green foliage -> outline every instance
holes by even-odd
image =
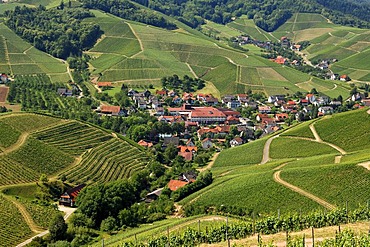
[[[0,121],[0,146],[5,148],[10,146],[15,143],[18,139],[20,135],[20,132],[13,128],[9,125],[4,123]]]
[[[165,77],[161,79],[161,81],[163,88],[173,89],[177,91],[188,92],[193,92],[200,89],[204,88],[205,84],[204,80],[196,78],[194,79],[188,76],[184,76],[182,80],[176,75],[172,75],[174,76]]]
[[[176,25],[174,23],[170,22],[162,16],[156,13],[142,8],[126,0],[111,1],[97,0],[90,0],[92,1],[83,0],[82,2],[85,7],[99,9],[105,12],[107,12],[122,18],[125,19],[136,21],[148,24],[159,27],[166,28],[171,30],[176,29]]]
[[[317,244],[317,246],[322,247],[354,247],[369,246],[370,244],[370,238],[368,234],[356,235],[353,231],[349,230],[344,230],[343,232],[337,233],[335,238],[333,239],[329,239],[321,241]]]
[[[49,226],[50,238],[54,243],[54,241],[63,240],[65,239],[67,231],[67,227],[68,227],[62,215],[60,214],[56,214],[51,220]]]
[[[81,19],[93,16],[89,11],[81,9],[67,9],[63,10],[57,9],[51,9],[47,10],[41,6],[38,8],[27,8],[26,6],[20,7],[17,6],[14,10],[6,13],[8,18],[6,22],[7,26],[38,49],[46,52],[56,57],[65,59],[70,56],[79,56],[82,54],[82,50],[92,47],[100,35],[101,33],[99,26],[87,24],[81,24]],[[53,32],[51,36],[50,32]]]

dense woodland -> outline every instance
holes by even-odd
[[[353,2],[336,0],[332,1],[316,0],[305,1],[301,0],[297,1],[289,0],[277,1],[279,0],[256,0],[252,1],[230,0],[221,1],[219,0],[196,0],[192,1],[182,0],[154,0],[150,1],[146,0],[134,0],[137,2],[171,16],[177,17],[181,21],[195,28],[204,23],[204,19],[223,24],[230,22],[233,17],[238,17],[242,15],[246,15],[255,22],[255,24],[266,31],[274,31],[288,19],[291,17],[293,12],[303,12],[320,13],[327,17],[337,24],[348,25],[362,27],[369,27],[370,15],[370,5],[361,5]]]
[[[122,18],[147,24],[172,30],[172,29],[176,29],[176,25],[166,20],[165,18],[154,13],[152,11],[143,9],[136,5],[126,0],[81,0],[85,7],[94,9],[98,9],[112,14]]]
[[[44,51],[56,57],[65,59],[70,56],[80,56],[82,51],[92,47],[95,43],[102,33],[98,25],[80,23],[84,18],[91,17],[94,15],[86,9],[73,9],[61,7],[46,10],[46,8],[40,5],[38,8],[29,8],[25,6],[21,7],[17,6],[13,11],[8,11],[6,14],[8,18],[6,25],[17,33],[17,34],[40,50]]]

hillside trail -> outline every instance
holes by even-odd
[[[134,35],[138,41],[140,46],[141,51],[131,56],[131,58],[133,58],[140,54],[144,52],[144,47],[142,41],[139,37],[135,30],[134,29],[131,25],[130,23],[126,22],[125,22],[129,27]]]
[[[260,164],[262,165],[267,163],[270,159],[269,153],[270,149],[270,147],[272,140],[280,136],[278,135],[272,137],[267,140],[264,146],[263,152],[263,156],[262,160]]]
[[[368,162],[359,163],[358,165],[363,167],[368,170],[370,170],[370,161],[366,161]]]
[[[65,213],[64,218],[65,222],[77,209],[78,208],[71,208],[58,205],[58,210],[63,212]],[[32,237],[17,245],[16,247],[22,247],[27,245],[32,242],[33,239],[37,237],[41,237],[46,235],[50,232],[47,230],[42,232]]]
[[[21,134],[18,139],[14,144],[3,150],[2,151],[0,154],[0,156],[9,154],[10,153],[19,149],[26,141],[29,135],[29,133],[27,132],[25,132]]]
[[[211,169],[213,166],[215,161],[219,155],[221,153],[217,152],[213,155],[213,156],[211,160],[207,166],[202,168],[200,168],[196,169],[200,172],[204,172],[203,171]]]
[[[281,170],[274,172],[274,180],[278,183],[279,183],[295,192],[296,192],[318,203],[326,208],[330,210],[332,210],[336,208],[337,207],[316,196],[306,191],[283,180],[280,176]]]
[[[192,68],[189,63],[185,63],[194,77],[194,78],[198,78],[197,74],[196,74]]]
[[[2,195],[3,198],[11,202],[17,207],[19,212],[20,212],[26,223],[28,225],[32,232],[36,233],[40,233],[46,229],[44,229],[36,225],[31,216],[23,205],[15,199],[10,196],[8,196]]]
[[[347,154],[347,152],[338,146],[328,142],[326,142],[321,139],[314,126],[314,124],[310,124],[309,127],[314,136],[316,141],[320,143],[322,143],[330,146],[338,151],[343,155]]]

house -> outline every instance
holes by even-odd
[[[177,93],[173,90],[170,91],[166,94],[170,97],[174,97],[176,94]]]
[[[261,119],[267,118],[268,118],[268,117],[267,113],[259,113],[261,114],[257,114],[256,119],[256,120],[260,122],[261,121],[263,120]]]
[[[179,150],[179,152],[183,153],[186,152],[196,153],[198,150],[199,149],[195,146],[178,146]]]
[[[203,127],[197,131],[198,137],[200,140],[201,136],[202,136],[206,134],[210,134],[211,137],[214,137],[214,135],[220,135],[224,136],[230,132],[230,127],[229,125],[225,125],[223,126],[216,126],[215,128]]]
[[[351,97],[351,100],[354,101],[360,101],[361,99],[365,99],[366,98],[364,94],[360,93],[355,93],[357,94],[353,94]]]
[[[230,146],[233,147],[238,146],[243,144],[243,139],[239,137],[236,137],[230,141]]]
[[[299,104],[303,106],[308,106],[309,104],[309,100],[305,99],[300,99]]]
[[[163,89],[161,90],[156,90],[156,95],[161,96],[163,97],[167,95],[167,90]]]
[[[153,201],[158,199],[161,194],[163,190],[163,188],[159,188],[159,189],[153,191],[147,194],[144,200],[146,203],[150,203],[153,202]]]
[[[225,122],[227,117],[223,112],[216,108],[212,107],[194,107],[191,111],[189,115],[188,120],[193,122],[197,122],[200,124],[208,124],[219,123],[223,123]]]
[[[225,124],[229,125],[233,125],[241,123],[240,122],[238,117],[230,116],[228,116],[225,122]]]
[[[191,152],[178,152],[178,155],[182,157],[187,161],[191,161],[193,157],[193,153]]]
[[[231,109],[235,109],[241,106],[241,105],[240,101],[234,99],[228,102],[227,103],[227,107]]]
[[[351,80],[348,75],[341,75],[340,77],[340,81],[350,81]]]
[[[4,83],[4,84],[8,82],[9,80],[9,78],[7,74],[3,73],[1,73],[0,78],[0,83]]]
[[[258,108],[258,112],[263,113],[271,113],[271,107],[269,106],[259,106]]]
[[[147,108],[147,104],[144,98],[138,98],[137,103],[138,110],[139,109],[145,110]]]
[[[195,145],[191,139],[190,139],[186,142],[186,146],[189,147],[195,147]]]
[[[338,106],[342,105],[342,102],[337,100],[336,101],[332,100],[329,104],[334,107],[338,107]]]
[[[182,99],[178,96],[177,95],[173,97],[172,101],[173,103],[178,105],[179,104],[182,102]]]
[[[291,49],[296,51],[300,51],[301,49],[301,45],[297,44],[295,44],[291,46]]]
[[[175,136],[170,136],[172,137],[164,137],[163,140],[164,145],[166,146],[170,144],[174,144],[172,145],[177,146],[179,145],[179,137]]]
[[[73,95],[73,91],[65,88],[59,88],[58,87],[57,92],[60,96],[64,96],[69,97]]]
[[[368,99],[362,99],[361,101],[364,106],[369,106],[370,108],[370,98]]]
[[[253,101],[248,101],[250,102],[245,102],[245,106],[248,107],[249,107],[255,110],[256,108],[257,110],[257,103]]]
[[[320,96],[320,98],[319,96],[313,104],[319,106],[325,105],[329,104],[330,100],[328,96]]]
[[[202,144],[201,144],[203,149],[208,149],[213,147],[213,144],[211,139],[209,138],[204,138],[206,139],[202,140]]]
[[[59,205],[69,206],[70,207],[74,207],[76,199],[81,190],[87,185],[84,184],[82,184],[68,190],[60,196],[59,201]]]
[[[275,120],[278,122],[282,122],[289,118],[289,115],[286,113],[277,113],[275,116]]]
[[[190,170],[190,171],[182,173],[179,177],[178,180],[189,182],[195,182],[197,178],[197,176],[198,176],[196,172],[192,170]]]
[[[305,98],[307,100],[311,103],[312,103],[316,101],[316,98],[314,94],[307,94]]]
[[[274,62],[279,64],[283,65],[287,64],[287,59],[281,56],[277,56],[277,58],[273,59]]]
[[[330,106],[322,106],[324,107],[320,107],[318,110],[318,112],[323,114],[325,115],[334,113],[333,112],[333,108]]]
[[[120,107],[121,106],[115,106],[101,105],[97,110],[98,112],[99,110],[102,114],[114,116],[119,116],[123,114],[123,112]]]
[[[283,95],[273,95],[268,97],[268,101],[269,103],[273,103],[277,101],[284,100],[285,100],[285,96]]]
[[[147,142],[143,140],[141,140],[137,143],[141,146],[147,148],[149,148],[153,146],[153,143],[151,142]]]
[[[172,180],[174,179],[170,180],[168,184],[168,187],[171,191],[175,191],[187,185],[188,184],[190,183],[186,181],[176,180]]]
[[[99,88],[106,87],[112,87],[112,83],[110,82],[98,82],[97,85]]]
[[[290,47],[290,43],[289,39],[285,36],[284,36],[280,38],[280,42],[282,47],[286,47],[284,48]]]

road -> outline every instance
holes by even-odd
[[[274,136],[268,139],[265,144],[263,151],[263,156],[262,160],[260,164],[262,165],[267,163],[270,159],[269,154],[270,147],[272,140],[278,137],[279,137],[279,135],[275,135],[277,136]]]

